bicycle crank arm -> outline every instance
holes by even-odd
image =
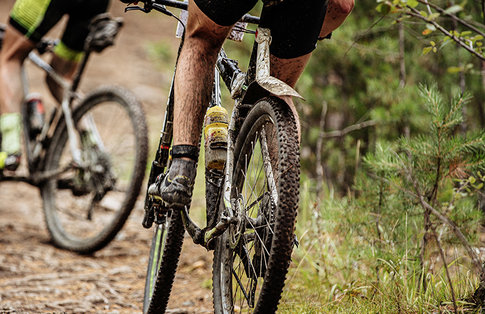
[[[209,246],[214,239],[223,234],[226,229],[232,224],[236,224],[239,220],[235,217],[227,217],[223,216],[213,229],[208,229],[206,228],[202,229],[190,218],[187,206],[179,210],[181,210],[182,219],[186,230],[189,234],[195,243],[203,246],[209,250],[210,248]]]
[[[74,167],[72,163],[70,163],[63,168],[61,169],[56,169],[42,172],[38,174],[35,174],[32,176],[34,184],[38,184],[56,177],[60,176],[60,175],[69,171]]]
[[[204,245],[203,236],[203,230],[197,226],[197,224],[191,220],[188,210],[187,206],[185,206],[179,210],[181,210],[181,216],[186,230],[189,234],[193,240],[195,244]]]

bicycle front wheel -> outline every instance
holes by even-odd
[[[261,313],[274,313],[278,305],[290,263],[294,240],[294,227],[298,205],[299,193],[299,143],[295,118],[287,104],[278,98],[270,97],[258,101],[248,114],[239,131],[235,145],[234,164],[231,197],[231,203],[240,218],[241,223],[228,229],[218,241],[214,252],[213,275],[214,308],[216,313],[250,312]]]
[[[148,143],[146,121],[141,105],[131,93],[118,87],[103,87],[87,95],[73,111],[73,118],[76,130],[75,135],[80,146],[81,164],[74,161],[65,121],[61,121],[54,134],[46,155],[44,169],[46,173],[60,173],[43,182],[41,189],[46,224],[54,244],[59,247],[81,253],[91,253],[105,247],[115,236],[123,226],[134,206],[142,184],[146,167]]]
[[[152,242],[145,284],[143,308],[143,313],[164,313],[166,309],[173,283],[183,243],[184,230],[180,211],[175,209],[170,211],[165,218],[164,222],[156,225]]]

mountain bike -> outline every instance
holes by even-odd
[[[122,24],[121,19],[114,19],[105,14],[94,19],[90,26],[90,32],[85,43],[84,54],[72,82],[66,80],[57,74],[49,64],[40,57],[45,53],[51,53],[57,41],[43,38],[36,50],[29,54],[28,59],[64,89],[61,106],[54,106],[50,112],[44,114],[43,123],[36,127],[31,124],[32,108],[28,101],[23,101],[21,112],[23,118],[24,150],[27,161],[27,175],[3,173],[0,177],[0,181],[12,181],[28,183],[39,188],[42,196],[45,221],[52,240],[53,244],[61,248],[85,254],[94,252],[106,246],[113,239],[123,226],[131,211],[139,194],[145,173],[148,145],[146,120],[141,105],[133,94],[124,88],[112,86],[100,87],[82,96],[77,90],[91,53],[103,51],[106,47],[111,46]],[[26,74],[24,67],[23,84],[25,90],[24,95],[28,94]],[[4,24],[0,28],[0,50],[4,31]]]
[[[143,308],[144,313],[158,313],[166,310],[186,230],[195,243],[214,251],[213,268],[213,290],[214,312],[219,313],[246,312],[271,313],[276,311],[290,264],[292,249],[297,242],[294,233],[299,194],[299,143],[296,119],[288,105],[275,95],[286,95],[299,96],[291,87],[269,75],[269,45],[271,37],[268,29],[258,28],[257,33],[247,73],[243,73],[238,67],[237,61],[230,59],[222,48],[219,54],[215,71],[215,82],[210,105],[205,117],[204,144],[206,195],[206,227],[200,228],[190,217],[188,208],[168,208],[150,192],[163,180],[169,167],[174,105],[173,78],[157,152],[152,163],[145,203],[144,228],[150,228],[155,224],[146,278]],[[180,48],[183,43],[184,22],[166,8],[170,7],[187,10],[187,2],[171,0],[142,0],[142,6],[128,6],[126,10],[157,11],[176,18],[182,30]],[[220,91],[221,77],[235,102],[229,121],[224,118]],[[244,33],[256,34],[246,27],[247,23],[258,24],[259,18],[246,14],[230,35],[235,38]],[[135,1],[123,0],[126,4]]]

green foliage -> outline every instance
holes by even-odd
[[[483,32],[475,26],[483,18],[478,15],[473,16],[473,10],[466,1],[459,4],[447,2],[434,1],[431,3],[427,1],[411,0],[377,0],[376,10],[383,15],[393,14],[397,20],[402,19],[405,17],[421,21],[424,27],[422,34],[427,35],[435,33],[436,40],[429,41],[429,45],[423,49],[423,55],[432,52],[436,52],[445,46],[451,41],[455,41],[477,57],[485,61],[485,56],[483,48]],[[449,28],[449,20],[453,20],[453,28]],[[464,12],[471,12],[472,14],[467,14]],[[460,19],[461,15],[465,19]],[[473,19],[473,23],[469,22]]]
[[[465,136],[457,132],[463,120],[462,109],[468,98],[463,96],[457,97],[449,104],[444,103],[442,95],[434,88],[422,87],[420,93],[425,101],[424,106],[430,115],[429,131],[413,138],[402,137],[394,145],[378,145],[377,153],[366,156],[365,162],[380,182],[378,194],[373,196],[379,198],[379,214],[385,210],[385,219],[394,216],[396,212],[387,210],[391,196],[399,196],[398,208],[405,208],[414,227],[411,234],[417,236],[410,242],[417,251],[410,253],[421,260],[420,265],[425,273],[433,273],[428,261],[431,257],[426,254],[424,261],[422,253],[429,249],[426,242],[419,241],[428,237],[430,228],[439,229],[440,237],[439,251],[444,246],[456,249],[458,241],[450,225],[426,213],[427,209],[422,202],[427,202],[444,216],[448,216],[463,232],[468,241],[476,242],[479,231],[479,225],[481,214],[477,207],[475,193],[481,186],[471,174],[476,173],[481,176],[480,171],[485,167],[485,134],[482,132],[478,134]],[[395,233],[398,237],[409,232],[408,228]],[[416,214],[424,211],[424,221]],[[386,236],[386,232],[379,230],[379,236]],[[362,189],[362,194],[366,195],[370,191]],[[406,238],[406,243],[411,239]]]
[[[438,24],[477,51],[482,45],[481,35],[459,23],[455,27],[450,14],[480,28],[483,17],[479,15],[481,8],[476,2],[453,3],[438,1],[430,3],[443,8],[443,12],[426,6],[420,1],[409,1],[391,1],[359,2],[343,26],[335,31],[331,40],[322,40],[313,55],[309,65],[297,85],[300,94],[305,95],[305,101],[298,105],[303,128],[302,159],[304,171],[315,174],[317,140],[321,132],[326,133],[371,120],[375,122],[374,126],[357,130],[345,135],[345,139],[338,137],[324,138],[322,162],[325,170],[326,183],[342,195],[348,191],[355,180],[357,158],[375,150],[378,142],[392,141],[401,136],[417,135],[428,131],[427,121],[430,115],[420,102],[419,83],[438,86],[444,100],[452,98],[460,88],[458,84],[462,84],[467,94],[472,96],[463,108],[463,124],[470,130],[477,130],[485,125],[484,101],[485,94],[481,73],[481,63],[479,59],[439,31],[436,26],[410,14],[414,8],[424,17]],[[324,130],[320,130],[321,114],[324,102],[328,107]],[[403,55],[400,54],[399,27],[404,29]],[[401,57],[405,66],[405,75],[401,78]],[[423,55],[423,49],[429,53]]]
[[[316,199],[311,190],[312,182],[304,178],[302,186],[302,211],[297,228],[300,245],[294,252],[292,265],[279,309],[280,313],[392,313],[405,312],[420,313],[453,311],[450,303],[451,297],[443,267],[434,264],[435,271],[427,274],[427,290],[423,291],[420,281],[420,268],[416,255],[420,252],[417,243],[420,239],[422,226],[419,222],[420,208],[411,202],[397,189],[387,186],[384,200],[379,197],[383,185],[376,184],[376,180],[359,176],[359,183],[366,193],[362,193],[358,198],[339,198],[330,194],[323,200]],[[453,268],[455,292],[457,296],[459,309],[463,310],[468,307],[467,298],[477,286],[478,278],[459,251],[450,262]]]
[[[484,164],[485,135],[481,134],[475,135],[458,133],[462,120],[462,108],[468,97],[457,97],[448,102],[436,88],[420,87],[421,100],[419,105],[427,111],[427,131],[413,137],[402,137],[393,141],[380,141],[376,144],[374,153],[368,153],[364,159],[367,171],[358,171],[354,187],[355,194],[341,199],[328,190],[325,199],[319,199],[314,196],[311,182],[304,175],[302,185],[302,196],[300,220],[297,227],[300,246],[295,252],[293,265],[280,309],[282,313],[346,313],[449,312],[453,311],[451,291],[437,244],[432,242],[426,251],[424,263],[420,261],[424,233],[423,208],[417,197],[418,192],[422,193],[431,204],[458,225],[472,245],[477,244],[480,224],[483,220],[483,213],[477,209],[476,191],[482,188],[484,176],[478,169],[482,169]],[[459,311],[467,311],[472,305],[467,301],[478,285],[479,277],[450,226],[432,218],[432,223],[439,237],[441,247],[444,251]]]
[[[468,176],[477,171],[485,169],[485,132],[463,136],[456,132],[463,121],[462,107],[470,99],[466,97],[456,97],[448,106],[444,103],[442,95],[434,88],[421,87],[420,95],[426,100],[424,107],[430,116],[429,131],[413,138],[402,137],[395,146],[381,144],[377,145],[376,153],[366,156],[365,161],[373,170],[388,177],[397,178],[403,183],[402,187],[406,189],[424,191],[424,195],[431,197],[430,193],[435,192],[437,188],[451,179],[459,179]],[[415,175],[417,187],[413,187],[414,182],[408,178]]]

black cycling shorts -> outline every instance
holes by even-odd
[[[288,59],[302,56],[311,52],[315,49],[318,38],[325,16],[327,5],[327,0],[286,0],[281,3],[263,8],[260,21],[260,27],[268,28],[271,30],[272,40],[270,50],[273,55],[280,58]],[[254,7],[258,0],[194,0],[198,7],[213,21],[218,25],[227,26],[232,25],[237,22],[240,18]]]
[[[75,52],[79,52],[83,50],[85,40],[89,32],[88,27],[92,18],[97,15],[106,12],[110,0],[17,0],[10,14],[10,18],[9,23],[33,42],[37,43],[66,13],[69,17],[68,21],[61,40],[63,45]]]

